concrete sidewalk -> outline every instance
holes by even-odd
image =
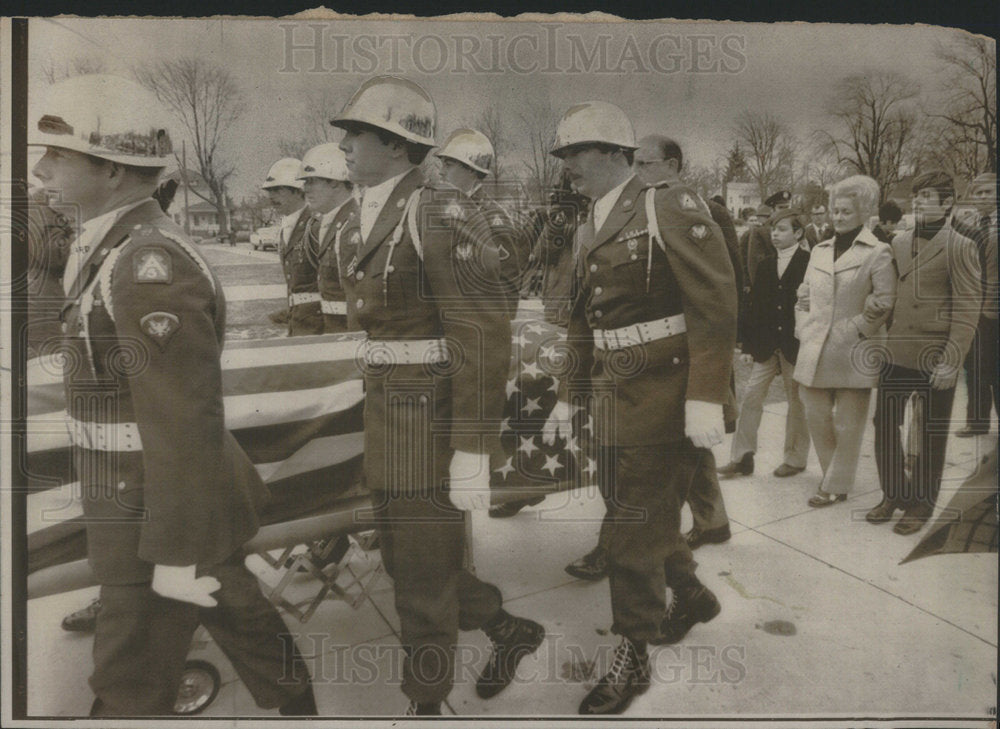
[[[817,510],[805,504],[821,477],[814,454],[806,472],[784,480],[769,475],[780,462],[785,403],[766,405],[755,476],[722,482],[734,535],[728,543],[697,549],[700,578],[717,593],[724,610],[713,622],[696,626],[680,646],[653,648],[656,684],[632,704],[627,717],[743,719],[772,716],[850,719],[870,724],[879,717],[925,718],[936,727],[945,718],[984,719],[996,713],[998,555],[994,554],[934,556],[902,566],[898,564],[926,532],[909,537],[894,535],[889,524],[874,526],[864,522],[864,512],[880,500],[869,426],[860,467],[857,492],[844,503]],[[558,494],[508,520],[490,520],[483,512],[473,515],[477,574],[501,587],[509,611],[541,621],[548,635],[538,653],[522,662],[516,683],[490,702],[475,697],[474,678],[485,661],[487,641],[483,633],[461,633],[458,680],[445,709],[459,715],[520,716],[575,715],[579,701],[606,668],[617,639],[608,633],[611,621],[607,582],[585,583],[566,576],[563,566],[593,546],[604,507],[596,493]],[[399,690],[401,654],[390,580],[382,578],[371,600],[355,611],[342,602],[326,601],[306,625],[285,617],[312,666],[319,709],[327,717],[401,716],[408,703]],[[97,594],[94,589],[37,600],[29,604],[29,713],[53,716],[85,716],[93,698],[85,682],[90,671],[91,638],[62,632],[60,618]],[[258,709],[217,647],[199,633],[191,656],[212,661],[222,671],[224,686],[204,716],[277,716],[277,712]],[[994,434],[970,440],[951,438],[939,510],[996,441]],[[278,578],[262,561],[251,557],[249,564],[269,584]],[[291,590],[296,599],[306,599],[316,587],[305,578]],[[964,388],[960,385],[954,412],[964,413]],[[728,442],[715,451],[719,464],[727,462]]]

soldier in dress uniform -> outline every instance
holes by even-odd
[[[591,213],[576,234],[577,286],[567,339],[580,366],[563,381],[566,388],[546,427],[550,438],[569,433],[570,405],[590,400],[599,448],[597,470],[609,509],[613,510],[608,557],[614,632],[622,636],[610,668],[579,706],[580,714],[621,714],[633,697],[647,690],[651,682],[647,644],[677,643],[695,623],[711,620],[722,609],[712,592],[698,581],[690,549],[680,533],[680,509],[694,474],[690,447],[707,448],[722,442],[723,404],[727,397],[735,341],[736,305],[732,268],[720,230],[700,196],[684,185],[647,189],[630,168],[636,145],[631,123],[619,107],[603,102],[586,102],[570,107],[558,124],[552,154],[560,157],[575,189],[592,200]],[[673,594],[669,609],[664,599],[668,584]]]
[[[337,241],[354,203],[352,195],[353,186],[349,179],[344,154],[337,143],[324,143],[311,148],[303,157],[298,177],[302,181],[306,200],[310,213],[306,228],[304,249],[317,260],[317,277],[325,333],[339,333],[359,330],[354,313],[348,306],[340,279],[339,265],[337,259]]]
[[[530,242],[525,235],[519,234],[510,216],[499,203],[486,193],[482,183],[495,165],[494,147],[485,135],[473,129],[457,129],[448,138],[445,143],[435,154],[441,161],[441,181],[447,186],[454,187],[474,202],[489,224],[493,233],[493,241],[499,255],[504,296],[507,302],[509,316],[513,318],[516,314],[519,298],[521,277],[528,264],[530,253]]]
[[[65,272],[64,336],[66,404],[87,533],[89,563],[101,587],[90,684],[96,695],[91,716],[142,716],[172,713],[192,635],[200,622],[206,626],[261,707],[280,707],[282,714],[316,714],[309,675],[281,618],[244,565],[243,545],[258,530],[257,508],[267,491],[253,466],[224,426],[220,360],[226,303],[219,283],[184,232],[164,215],[152,195],[171,155],[171,140],[156,100],[136,84],[111,75],[73,77],[53,86],[39,109],[29,143],[47,148],[33,172],[48,190],[77,205],[82,225]]]
[[[489,506],[489,452],[497,448],[512,334],[500,290],[500,268],[490,226],[473,202],[454,191],[425,188],[418,167],[434,144],[436,109],[430,96],[414,82],[384,75],[365,82],[331,123],[347,131],[341,143],[352,181],[365,188],[356,212],[345,224],[340,255],[342,282],[369,338],[365,345],[365,479],[373,494],[385,567],[393,578],[405,659],[402,690],[410,700],[409,714],[436,715],[452,687],[457,630],[483,629],[492,641],[492,652],[475,688],[480,697],[490,698],[512,682],[518,661],[539,647],[545,632],[539,624],[509,615],[502,607],[500,591],[463,567],[465,535],[463,511]]]
[[[288,290],[288,336],[296,336],[324,333],[324,324],[317,279],[317,263],[314,252],[310,250],[305,234],[306,225],[310,218],[309,210],[304,201],[302,180],[298,179],[301,162],[291,157],[280,159],[272,165],[261,187],[267,191],[272,204],[281,216],[278,250]]]

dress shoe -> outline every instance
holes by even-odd
[[[579,559],[566,566],[565,571],[572,576],[581,579],[592,581],[600,580],[607,576],[609,567],[606,549],[599,546]]]
[[[884,523],[892,519],[895,511],[899,507],[892,501],[884,499],[881,503],[874,507],[867,513],[865,517],[868,522],[874,524],[879,524]]]
[[[416,702],[411,700],[408,708],[404,715],[409,716],[438,716],[442,715],[440,702]]]
[[[309,557],[316,569],[321,570],[332,564],[338,564],[346,554],[350,546],[350,542],[347,536],[343,535],[337,539],[324,558],[323,554],[326,550],[330,540],[322,540],[311,545],[309,549]],[[297,559],[294,555],[286,559],[284,566],[289,570]],[[308,573],[309,571],[305,566],[301,565],[297,568],[299,573]]]
[[[955,433],[956,437],[963,438],[968,438],[989,433],[989,427],[973,426],[969,425],[959,430]]]
[[[848,494],[834,494],[826,492],[821,489],[808,500],[808,505],[815,508],[821,508],[830,506],[836,503],[846,501]]]
[[[279,714],[283,716],[318,716],[318,710],[315,701],[315,697],[311,683],[302,694],[279,707]]]
[[[783,463],[777,467],[773,473],[775,477],[783,478],[795,475],[805,470],[805,467],[796,467],[786,463]]]
[[[544,495],[530,499],[524,500],[509,501],[489,508],[488,513],[491,518],[508,518],[513,516],[520,512],[523,508],[541,503],[544,499]]]
[[[648,691],[650,684],[650,665],[649,658],[644,646],[640,646],[624,636],[613,656],[611,667],[582,701],[579,707],[579,714],[590,715],[619,714],[624,712],[634,697]]]
[[[731,537],[731,531],[728,522],[726,525],[716,528],[703,530],[695,526],[688,532],[684,536],[689,548],[693,550],[705,544],[717,544],[727,542]]]
[[[95,599],[85,607],[70,614],[63,618],[61,625],[62,629],[72,632],[94,632],[96,628],[97,616],[101,609],[101,603],[99,599]]]
[[[719,474],[725,477],[734,477],[740,475],[752,475],[754,471],[754,453],[747,453],[738,461],[734,461],[716,470]]]
[[[492,644],[491,654],[488,661],[476,683],[476,692],[479,697],[485,699],[491,698],[499,693],[511,683],[514,678],[517,666],[521,659],[534,652],[541,644],[545,635],[545,630],[541,625],[528,619],[512,616],[501,610],[501,614],[492,621],[486,632]]]
[[[905,536],[913,534],[917,532],[921,529],[932,514],[933,510],[921,505],[920,506],[908,507],[893,528],[894,533]]]
[[[672,600],[661,623],[660,636],[650,641],[654,645],[674,644],[682,640],[693,626],[699,622],[708,622],[716,617],[721,611],[721,606],[714,594],[705,585],[697,584],[672,589]]]

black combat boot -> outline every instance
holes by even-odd
[[[492,644],[491,655],[476,684],[476,691],[479,698],[487,699],[496,695],[509,685],[514,678],[517,666],[521,659],[535,651],[544,639],[545,631],[543,627],[534,621],[513,616],[502,610],[484,629]]]
[[[644,642],[633,641],[624,636],[613,656],[611,667],[579,705],[579,713],[587,715],[619,714],[624,712],[634,697],[647,691],[650,685],[650,663]]]

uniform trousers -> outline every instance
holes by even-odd
[[[930,387],[929,376],[921,371],[892,365],[882,374],[877,395],[874,421],[876,461],[880,482],[885,498],[903,508],[922,506],[929,511],[933,510],[939,492],[951,419],[955,389],[935,390]],[[920,432],[919,453],[908,477],[904,468],[905,457],[900,429],[904,421],[905,406],[912,393],[924,403],[923,427]]]
[[[310,676],[292,637],[275,607],[263,595],[255,576],[245,567],[242,550],[222,563],[199,572],[217,578],[222,587],[213,594],[219,605],[208,608],[160,596],[151,589],[150,583],[100,586],[101,609],[98,615],[93,647],[94,670],[89,682],[97,698],[93,716],[132,716],[171,715],[191,641],[198,624],[204,625],[217,645],[222,649],[260,708],[278,708],[302,694],[310,686]]]
[[[602,532],[606,530],[613,622],[612,631],[635,640],[650,640],[658,636],[666,608],[665,587],[675,588],[697,583],[695,572],[697,565],[687,544],[680,533],[680,510],[701,460],[691,446],[680,443],[640,446],[600,446],[598,467],[607,509]]]
[[[402,682],[402,692],[415,702],[442,702],[448,695],[454,682],[454,656],[458,631],[482,628],[499,614],[503,602],[498,588],[475,577],[465,567],[465,525],[463,513],[453,507],[444,489],[453,452],[449,444],[450,412],[449,388],[444,378],[431,376],[423,366],[403,365],[388,368],[385,373],[369,373],[365,379],[365,471],[380,537],[382,562],[394,582],[395,605],[401,623],[401,640],[405,653]]]
[[[676,457],[690,460],[693,471],[691,481],[685,497],[681,498],[681,505],[686,501],[692,513],[694,527],[703,531],[723,528],[729,524],[729,520],[719,482],[715,458],[711,449],[697,448],[686,439],[677,445]],[[606,508],[606,513],[600,528],[598,545],[606,551],[609,549],[612,520],[610,516],[615,504],[610,497],[606,480],[602,480],[601,486]],[[667,578],[669,586],[670,575],[668,570]]]
[[[988,431],[990,424],[991,408],[995,408],[1000,417],[1000,390],[997,379],[998,374],[997,365],[998,319],[981,316],[979,320],[976,334],[965,362],[965,370],[968,395],[966,410],[966,425],[972,428]]]
[[[731,450],[731,461],[737,462],[748,453],[757,453],[757,436],[765,400],[771,383],[778,374],[782,375],[788,404],[785,425],[784,450],[784,463],[797,468],[804,468],[807,462],[810,439],[804,408],[799,395],[799,384],[793,378],[795,366],[779,350],[763,361],[754,361],[741,405],[739,419]]]
[[[868,415],[872,391],[867,388],[815,388],[802,385],[799,390],[804,407],[809,430],[823,473],[822,490],[831,494],[845,494],[850,492],[854,486],[861,444]]]

